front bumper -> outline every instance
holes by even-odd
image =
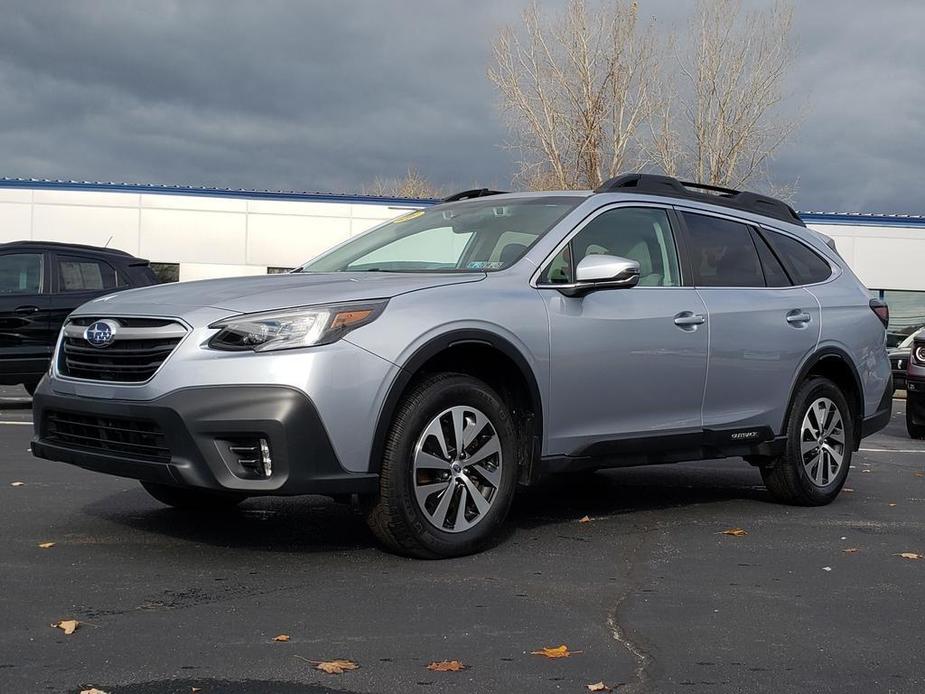
[[[114,475],[171,485],[241,492],[251,495],[269,495],[374,493],[378,487],[377,474],[349,472],[342,467],[312,400],[299,390],[279,385],[198,386],[180,389],[149,401],[89,398],[52,392],[47,380],[41,384],[33,399],[35,434],[31,448],[35,456]],[[258,480],[238,466],[226,442],[243,436],[265,438],[272,454],[272,475]],[[89,423],[84,429],[71,427],[68,435],[62,435],[56,422],[62,419],[81,422],[105,422],[107,429]],[[138,438],[135,429],[159,432]],[[157,438],[159,454],[151,453],[153,437]]]
[[[907,393],[906,404],[908,420],[915,426],[925,426],[925,378],[914,378],[910,376],[907,381]]]

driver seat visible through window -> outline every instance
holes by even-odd
[[[542,281],[553,284],[559,284],[573,281],[575,265],[588,255],[612,255],[637,261],[640,266],[640,286],[663,287],[680,285],[677,254],[667,212],[661,208],[634,208],[615,208],[600,214],[589,222],[556,257],[543,273]]]

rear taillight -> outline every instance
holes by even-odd
[[[879,299],[871,299],[869,303],[871,309],[881,321],[885,328],[888,326],[890,313],[888,305],[883,301]]]

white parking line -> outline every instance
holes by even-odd
[[[901,453],[921,453],[925,454],[925,449],[913,449],[907,450],[899,449],[901,450],[893,449],[882,449],[864,448],[860,448],[859,451],[864,452],[878,452]]]
[[[32,426],[34,422],[30,421],[0,421],[0,425],[25,425]]]

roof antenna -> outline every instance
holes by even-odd
[[[107,241],[105,245],[104,243],[104,248],[108,248],[109,244],[112,240],[113,239],[113,235],[110,235],[110,236]]]

